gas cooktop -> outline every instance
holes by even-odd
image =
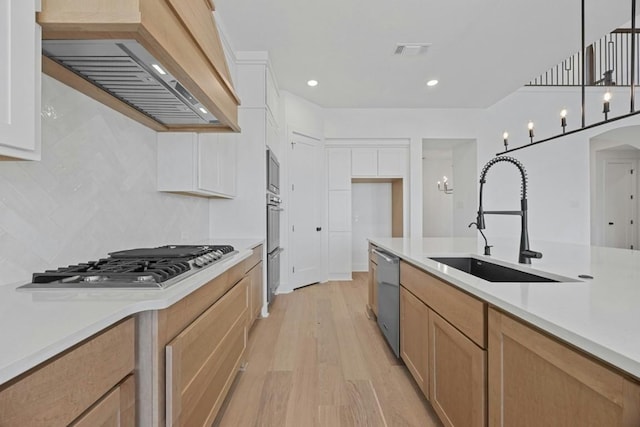
[[[155,248],[141,248],[109,253],[109,257],[97,260],[33,274],[31,283],[19,287],[19,289],[32,289],[117,288],[164,289],[194,274],[200,270],[238,253],[231,245],[205,245],[201,246],[181,245],[168,245]]]

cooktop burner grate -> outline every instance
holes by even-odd
[[[237,253],[231,245],[192,246],[182,245],[168,245],[156,248],[143,248],[109,253],[110,257],[37,273],[32,274],[32,282],[20,288],[164,288],[194,273],[198,270]]]

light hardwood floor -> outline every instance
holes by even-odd
[[[310,286],[277,297],[270,309],[270,317],[256,321],[249,338],[246,370],[240,373],[214,425],[218,427],[271,426],[311,427],[316,426],[417,426],[424,427],[441,425],[431,407],[413,381],[403,363],[396,359],[379,332],[375,320],[369,318],[366,311],[367,273],[356,273],[352,282],[332,282]]]

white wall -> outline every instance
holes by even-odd
[[[531,239],[590,244],[590,138],[608,130],[640,123],[640,117],[635,116],[589,129],[509,154],[522,162],[528,172],[529,234]],[[529,118],[536,122],[536,141],[560,133],[559,110],[565,106],[567,97],[576,91],[523,88],[487,109],[478,141],[478,170],[497,153],[503,150],[502,134],[505,129],[510,132],[510,148],[528,144],[527,125]],[[520,189],[520,179],[516,168],[502,162],[490,170],[486,179],[484,209],[519,209]],[[492,236],[518,237],[520,226],[518,217],[488,216],[486,233],[490,244]],[[569,115],[569,130],[579,126],[578,113]],[[592,112],[601,106],[600,98],[590,107]]]
[[[605,210],[604,193],[604,177],[605,161],[610,160],[635,160],[636,164],[640,163],[640,127],[634,126],[608,132],[603,135],[599,135],[591,139],[590,143],[591,165],[591,179],[590,183],[591,193],[591,245],[604,245],[604,233],[606,225],[604,215]],[[636,224],[640,224],[637,217],[640,207],[640,197],[636,197]],[[640,190],[640,174],[636,169],[636,188]],[[640,241],[640,225],[636,229],[636,241]]]
[[[478,188],[479,172],[477,169],[477,144],[475,140],[465,140],[457,143],[452,150],[453,174],[453,182],[455,183],[453,197],[453,236],[460,237],[471,237],[476,236],[477,232],[475,228],[468,228],[469,223],[474,221],[477,215],[478,201]]]
[[[156,192],[156,133],[47,76],[42,76],[42,162],[0,162],[0,284],[29,281],[32,273],[46,269],[84,262],[106,256],[108,252],[139,247],[199,242],[209,236],[209,212],[207,199]]]
[[[437,187],[437,181],[443,182],[443,176],[447,176],[451,185],[454,183],[453,176],[453,162],[451,150],[428,150],[423,152],[423,237],[449,237],[453,236],[453,194],[445,194],[444,191],[439,191]]]
[[[391,183],[352,183],[351,195],[352,199],[352,271],[368,271],[368,237],[391,237],[392,231],[392,190]]]

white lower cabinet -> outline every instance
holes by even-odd
[[[234,198],[236,193],[237,134],[221,133],[158,133],[157,191],[181,193],[207,197],[213,197]]]
[[[41,102],[41,28],[35,22],[36,2],[32,0],[9,0],[0,2],[0,152],[0,160],[40,160],[41,152],[40,108]]]

